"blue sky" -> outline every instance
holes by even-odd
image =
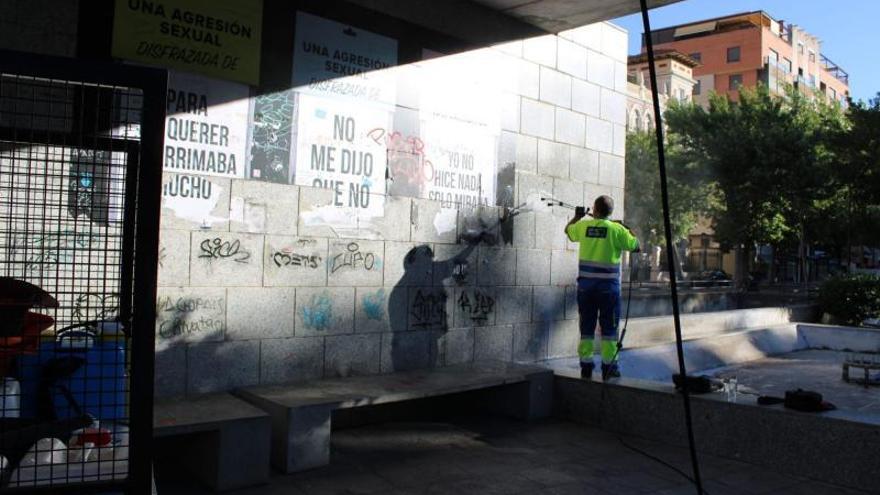
[[[873,98],[880,89],[880,56],[877,52],[880,41],[880,0],[685,0],[675,4],[651,10],[651,25],[653,29],[746,11],[764,10],[774,18],[799,25],[822,40],[822,52],[849,73],[851,93],[855,100]],[[642,22],[640,14],[611,20],[629,31],[629,54],[639,53],[641,44]]]

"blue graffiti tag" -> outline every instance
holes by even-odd
[[[372,294],[364,294],[362,301],[364,311],[368,319],[375,320],[381,320],[384,314],[385,290],[381,289]]]
[[[323,292],[312,296],[309,304],[301,309],[302,320],[307,328],[313,328],[317,330],[325,330],[330,327],[332,316],[332,302],[327,292]]]

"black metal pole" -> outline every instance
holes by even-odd
[[[679,371],[682,377],[687,377],[684,356],[678,299],[677,284],[673,246],[665,157],[664,133],[661,116],[653,45],[647,4],[647,0],[640,0],[641,9],[648,59],[649,72],[653,102],[658,155],[659,170],[665,239],[667,254],[666,258],[670,281],[671,297]],[[690,396],[686,379],[682,381],[682,393],[689,446],[693,469],[694,480],[698,494],[703,495],[701,479],[693,429]]]

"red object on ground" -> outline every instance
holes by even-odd
[[[97,447],[109,445],[112,441],[112,434],[109,430],[102,428],[86,428],[82,431],[74,435],[70,442],[70,446],[79,446],[91,443]]]
[[[19,355],[36,353],[40,343],[42,331],[46,330],[54,324],[54,319],[50,316],[32,312],[28,312],[25,316],[24,321],[23,330],[20,335],[7,336],[0,336],[0,376],[6,376],[12,360]]]

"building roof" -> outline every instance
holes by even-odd
[[[748,16],[759,14],[765,16],[774,22],[776,20],[765,11],[761,10],[749,11],[726,15],[708,19],[704,19],[680,24],[676,25],[653,29],[652,32],[663,31],[670,29],[675,29],[697,25],[705,23],[718,22],[735,18],[744,18],[748,19]]]
[[[675,60],[691,68],[701,65],[701,63],[695,59],[675,49],[659,49],[655,51],[655,61],[670,59]],[[641,54],[629,56],[627,61],[628,65],[633,64],[648,63],[648,57],[647,53],[641,53]]]

